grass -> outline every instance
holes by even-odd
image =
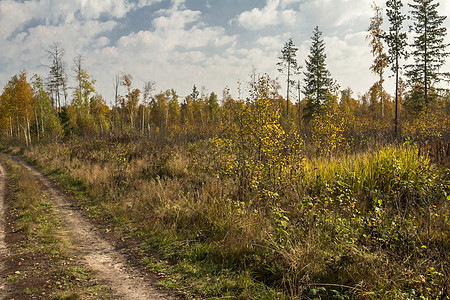
[[[348,155],[303,159],[298,182],[281,182],[270,198],[262,198],[250,189],[243,199],[236,180],[232,177],[220,177],[191,167],[191,155],[182,147],[157,146],[141,139],[126,144],[105,139],[56,144],[36,145],[23,151],[26,156],[41,166],[77,196],[80,202],[95,218],[107,223],[115,230],[140,240],[143,262],[160,275],[160,284],[178,291],[187,298],[289,299],[409,299],[414,292],[415,297],[437,298],[444,295],[450,267],[449,253],[449,171],[432,165],[426,157],[419,157],[414,145],[390,146]]]
[[[7,169],[10,192],[8,201],[12,217],[11,227],[14,232],[22,235],[22,239],[9,246],[13,249],[8,260],[20,262],[14,268],[15,272],[7,277],[15,294],[12,296],[21,297],[49,297],[53,299],[104,299],[109,297],[109,289],[95,280],[92,276],[92,272],[85,267],[74,254],[71,237],[67,233],[53,205],[34,177],[20,166],[2,155],[0,159]]]

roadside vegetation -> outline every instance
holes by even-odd
[[[77,196],[79,203],[92,217],[128,237],[140,240],[142,261],[161,278],[158,283],[189,298],[231,297],[241,299],[307,298],[313,299],[438,299],[448,294],[449,258],[450,174],[445,145],[441,140],[420,145],[408,139],[401,143],[358,140],[359,136],[347,137],[348,131],[322,131],[337,128],[323,123],[332,121],[339,112],[333,107],[312,125],[310,142],[279,125],[280,111],[270,96],[270,81],[263,78],[254,88],[253,100],[235,112],[235,120],[226,124],[224,133],[182,144],[178,138],[168,139],[166,135],[141,136],[128,134],[85,139],[74,137],[58,143],[39,143],[11,149],[39,166]]]
[[[26,70],[12,77],[0,97],[0,139],[5,151],[22,156],[51,176],[76,197],[78,203],[93,219],[126,238],[138,241],[141,261],[160,278],[157,283],[188,299],[447,299],[450,294],[450,91],[444,88],[449,74],[443,72],[447,58],[446,29],[434,0],[410,0],[410,15],[403,14],[402,1],[388,0],[386,12],[390,25],[389,33],[383,30],[383,10],[374,3],[367,37],[374,60],[370,68],[378,78],[367,92],[355,98],[350,87],[342,89],[327,69],[324,37],[318,26],[314,27],[310,48],[300,82],[293,79],[301,73],[292,38],[284,45],[277,66],[286,80],[286,98],[280,94],[280,83],[265,74],[252,73],[247,83],[238,82],[238,96],[233,98],[228,87],[223,90],[222,97],[193,85],[192,93],[183,98],[173,89],[155,93],[155,82],[147,81],[142,91],[134,85],[131,74],[116,75],[111,108],[95,88],[95,81],[86,70],[81,55],[75,62],[76,85],[69,96],[62,45],[54,43],[48,52],[51,61],[47,80],[35,74],[28,83]],[[389,75],[395,75],[395,93],[392,97],[383,86]],[[32,209],[51,212],[51,206],[37,204]],[[26,233],[37,239],[46,236],[33,229]],[[405,33],[403,21],[411,22],[410,31]],[[385,74],[389,65],[393,74]],[[410,65],[405,65],[407,51]]]
[[[449,262],[449,169],[431,164],[427,155],[419,156],[416,144],[390,145],[357,153],[326,157],[303,158],[298,167],[295,180],[280,179],[276,184],[263,172],[254,175],[255,183],[241,181],[251,177],[248,164],[240,165],[228,175],[217,176],[224,168],[211,173],[210,166],[218,161],[204,155],[203,142],[191,147],[190,151],[167,146],[162,149],[154,148],[152,142],[137,138],[126,143],[111,139],[94,140],[55,144],[38,144],[23,150],[24,155],[42,167],[78,196],[79,202],[92,216],[127,236],[140,239],[143,262],[160,275],[160,284],[172,288],[189,297],[234,297],[246,299],[306,297],[324,299],[339,295],[342,299],[417,298],[437,299],[447,293]],[[206,166],[200,168],[198,155]]]
[[[9,212],[8,217],[8,225],[9,229],[7,233],[8,255],[5,260],[8,289],[12,291],[11,297],[15,299],[109,299],[110,292],[108,287],[93,279],[92,271],[82,264],[80,260],[74,255],[71,236],[63,226],[45,192],[32,175],[3,154],[0,159],[6,167],[8,178],[7,208]]]

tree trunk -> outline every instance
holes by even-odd
[[[34,113],[35,113],[36,127],[37,140],[39,141],[40,138],[39,133],[39,121],[38,116],[37,109],[35,106]]]
[[[142,105],[142,122],[141,127],[142,133],[144,133],[145,127],[145,107],[146,106]]]
[[[394,134],[396,140],[398,137],[398,95],[399,73],[399,69],[398,54],[396,57],[396,76],[395,83],[396,81],[395,94],[395,129]]]
[[[11,139],[13,136],[13,132],[12,119],[13,118],[9,117],[10,129],[10,135]]]
[[[427,62],[428,64],[427,57],[427,43],[428,39],[427,35],[428,31],[427,24],[427,18],[425,17],[425,30],[424,49],[424,85],[425,101],[425,105],[428,106],[428,91],[427,72]]]
[[[300,80],[298,80],[298,128],[302,127],[301,126],[302,120],[301,101],[301,91]]]
[[[31,128],[28,116],[26,118],[27,125],[28,137],[28,138],[30,145],[31,143]]]
[[[286,113],[287,119],[289,119],[289,95],[290,79],[290,61],[288,61],[288,66],[287,83],[287,97],[286,102],[287,100]]]
[[[45,133],[44,118],[43,109],[42,104],[40,104],[41,116],[41,126],[42,136],[43,138]]]

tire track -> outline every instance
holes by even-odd
[[[5,207],[4,203],[5,189],[5,171],[2,165],[0,163],[0,274],[4,274],[5,268],[4,262],[6,258],[7,254],[7,249],[5,239],[6,226],[5,217]],[[0,275],[0,299],[6,299],[7,294],[6,283],[6,278]]]
[[[101,280],[105,281],[113,291],[114,299],[131,299],[135,300],[144,299],[173,299],[172,297],[157,290],[142,275],[139,271],[127,265],[126,256],[101,236],[97,228],[90,224],[81,213],[74,209],[73,205],[66,200],[64,196],[56,189],[52,185],[40,172],[17,159],[10,157],[25,168],[39,180],[45,188],[46,192],[58,211],[64,221],[66,228],[73,234],[76,244],[76,249],[89,267],[96,271],[96,277]]]

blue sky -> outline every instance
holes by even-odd
[[[351,87],[356,94],[365,93],[377,78],[369,70],[372,59],[366,37],[369,19],[372,15],[371,0],[153,0],[39,0],[22,1],[0,0],[0,84],[1,88],[15,74],[26,68],[31,77],[34,72],[46,78],[48,71],[43,65],[49,65],[47,51],[51,44],[57,42],[65,49],[65,60],[70,84],[74,85],[73,59],[80,54],[84,57],[86,70],[96,79],[96,88],[110,104],[113,98],[113,82],[116,74],[132,74],[134,87],[142,88],[145,81],[156,81],[156,92],[172,88],[181,96],[189,94],[194,84],[208,93],[213,91],[220,95],[227,85],[237,98],[237,81],[247,82],[254,66],[258,73],[269,73],[273,79],[278,76],[276,64],[284,43],[291,37],[299,50],[297,54],[299,64],[303,65],[309,51],[310,36],[314,27],[318,25],[326,42],[327,64],[332,76],[342,88]],[[450,0],[440,0],[440,15],[450,15]],[[375,0],[378,5],[383,6],[385,1]],[[386,86],[388,92],[393,83],[388,82]],[[450,29],[450,20],[446,20],[445,26]],[[443,68],[450,71],[449,63]],[[285,78],[280,75],[281,84]]]

